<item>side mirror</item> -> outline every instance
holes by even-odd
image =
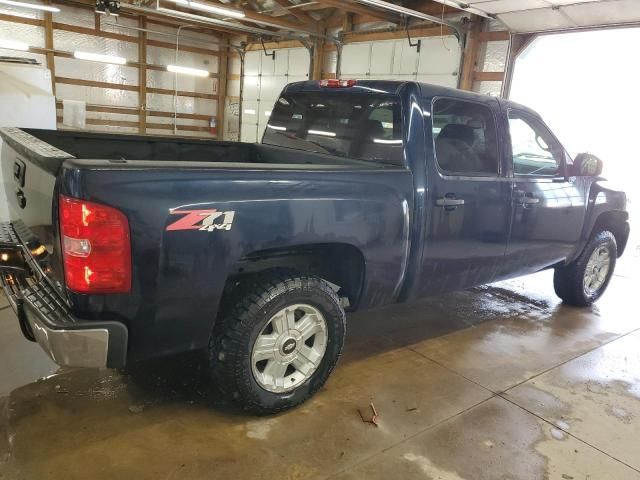
[[[603,168],[603,161],[594,155],[589,153],[580,153],[575,157],[571,170],[573,176],[597,176],[601,175]]]

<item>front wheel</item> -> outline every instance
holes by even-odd
[[[240,292],[237,303],[219,318],[211,338],[209,359],[213,380],[224,394],[245,409],[257,414],[271,414],[291,408],[303,402],[315,393],[324,384],[334,367],[341,353],[345,334],[345,315],[337,295],[328,283],[318,277],[276,273],[261,277]]]
[[[554,276],[554,288],[557,295],[566,303],[577,306],[589,306],[602,296],[609,283],[614,271],[617,255],[617,246],[615,238],[610,231],[602,231],[593,236],[578,259],[567,266],[556,268]]]

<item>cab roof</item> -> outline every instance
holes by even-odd
[[[430,99],[434,97],[441,96],[460,98],[460,99],[484,103],[496,101],[505,108],[513,107],[526,112],[537,117],[541,117],[538,113],[528,107],[509,100],[444,86],[412,81],[390,80],[357,80],[356,85],[349,87],[339,87],[333,88],[320,86],[319,81],[306,81],[289,83],[282,92],[293,93],[315,91],[329,91],[335,93],[361,93],[401,95],[405,87],[412,85],[416,87],[420,90],[422,96]]]

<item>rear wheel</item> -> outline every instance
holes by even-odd
[[[567,266],[556,268],[554,276],[554,288],[557,295],[566,303],[578,306],[588,306],[600,298],[607,288],[615,267],[617,255],[617,246],[614,235],[608,231],[602,231],[593,236],[578,259]]]
[[[234,304],[218,319],[210,343],[210,363],[213,379],[224,394],[245,409],[258,414],[271,414],[291,408],[303,402],[321,388],[336,364],[342,349],[345,332],[345,316],[337,295],[328,283],[318,277],[290,274],[272,274],[262,277],[241,289]]]

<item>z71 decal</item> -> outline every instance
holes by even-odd
[[[218,211],[214,209],[208,209],[204,210],[170,210],[171,215],[184,215],[183,217],[167,226],[166,231],[191,230],[207,231],[211,232],[215,230],[224,230],[229,231],[232,227],[235,211]]]

